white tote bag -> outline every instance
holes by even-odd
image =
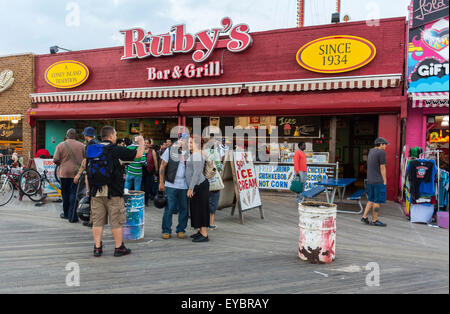
[[[222,178],[222,177],[219,171],[217,171],[215,178],[209,179],[210,187],[210,191],[219,191],[224,189],[224,184]]]

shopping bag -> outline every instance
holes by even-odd
[[[300,176],[296,175],[292,182],[290,189],[293,192],[298,194],[303,192],[304,187],[302,182],[300,180]]]
[[[224,185],[220,172],[217,172],[215,176],[211,179],[209,179],[210,187],[210,191],[219,191],[224,189],[225,188]]]

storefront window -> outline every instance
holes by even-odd
[[[439,159],[441,168],[445,169],[449,169],[449,115],[437,115],[435,116],[427,116],[427,150],[440,150]]]
[[[149,118],[147,119],[125,119],[103,120],[91,120],[81,121],[75,120],[45,121],[45,130],[40,131],[45,134],[45,148],[49,150],[50,154],[53,155],[57,145],[64,140],[65,135],[68,129],[74,128],[80,136],[80,141],[84,140],[81,135],[85,127],[89,126],[94,127],[99,138],[102,127],[109,125],[115,127],[118,139],[122,139],[127,138],[131,139],[134,135],[139,134],[144,136],[144,138],[152,138],[157,146],[170,138],[170,133],[172,128],[178,125],[178,118]]]
[[[10,155],[15,152],[21,155],[23,147],[22,130],[22,120],[14,120],[10,121],[0,121],[0,152],[4,155]]]

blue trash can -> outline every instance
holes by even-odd
[[[126,210],[127,221],[123,228],[123,240],[139,240],[144,238],[144,228],[145,218],[144,214],[145,204],[145,192],[139,191],[129,191],[129,195],[124,195],[125,204]]]

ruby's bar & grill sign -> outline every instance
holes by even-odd
[[[226,17],[221,20],[221,27],[211,29],[199,32],[194,35],[187,33],[185,25],[178,25],[171,27],[170,32],[159,35],[153,35],[150,31],[148,32],[141,28],[134,28],[120,31],[124,36],[124,53],[120,60],[135,59],[141,59],[149,57],[156,57],[171,56],[175,54],[184,54],[192,52],[192,60],[196,63],[201,63],[207,61],[217,46],[218,48],[219,41],[225,45],[228,51],[235,53],[245,51],[252,43],[252,36],[249,34],[250,28],[247,24],[239,24],[234,26],[230,18]],[[147,77],[148,81],[188,78],[217,77],[222,75],[221,61],[213,61],[197,67],[194,63],[183,65],[176,65],[168,69],[159,69],[152,67],[147,68]],[[228,38],[223,36],[225,33]]]

